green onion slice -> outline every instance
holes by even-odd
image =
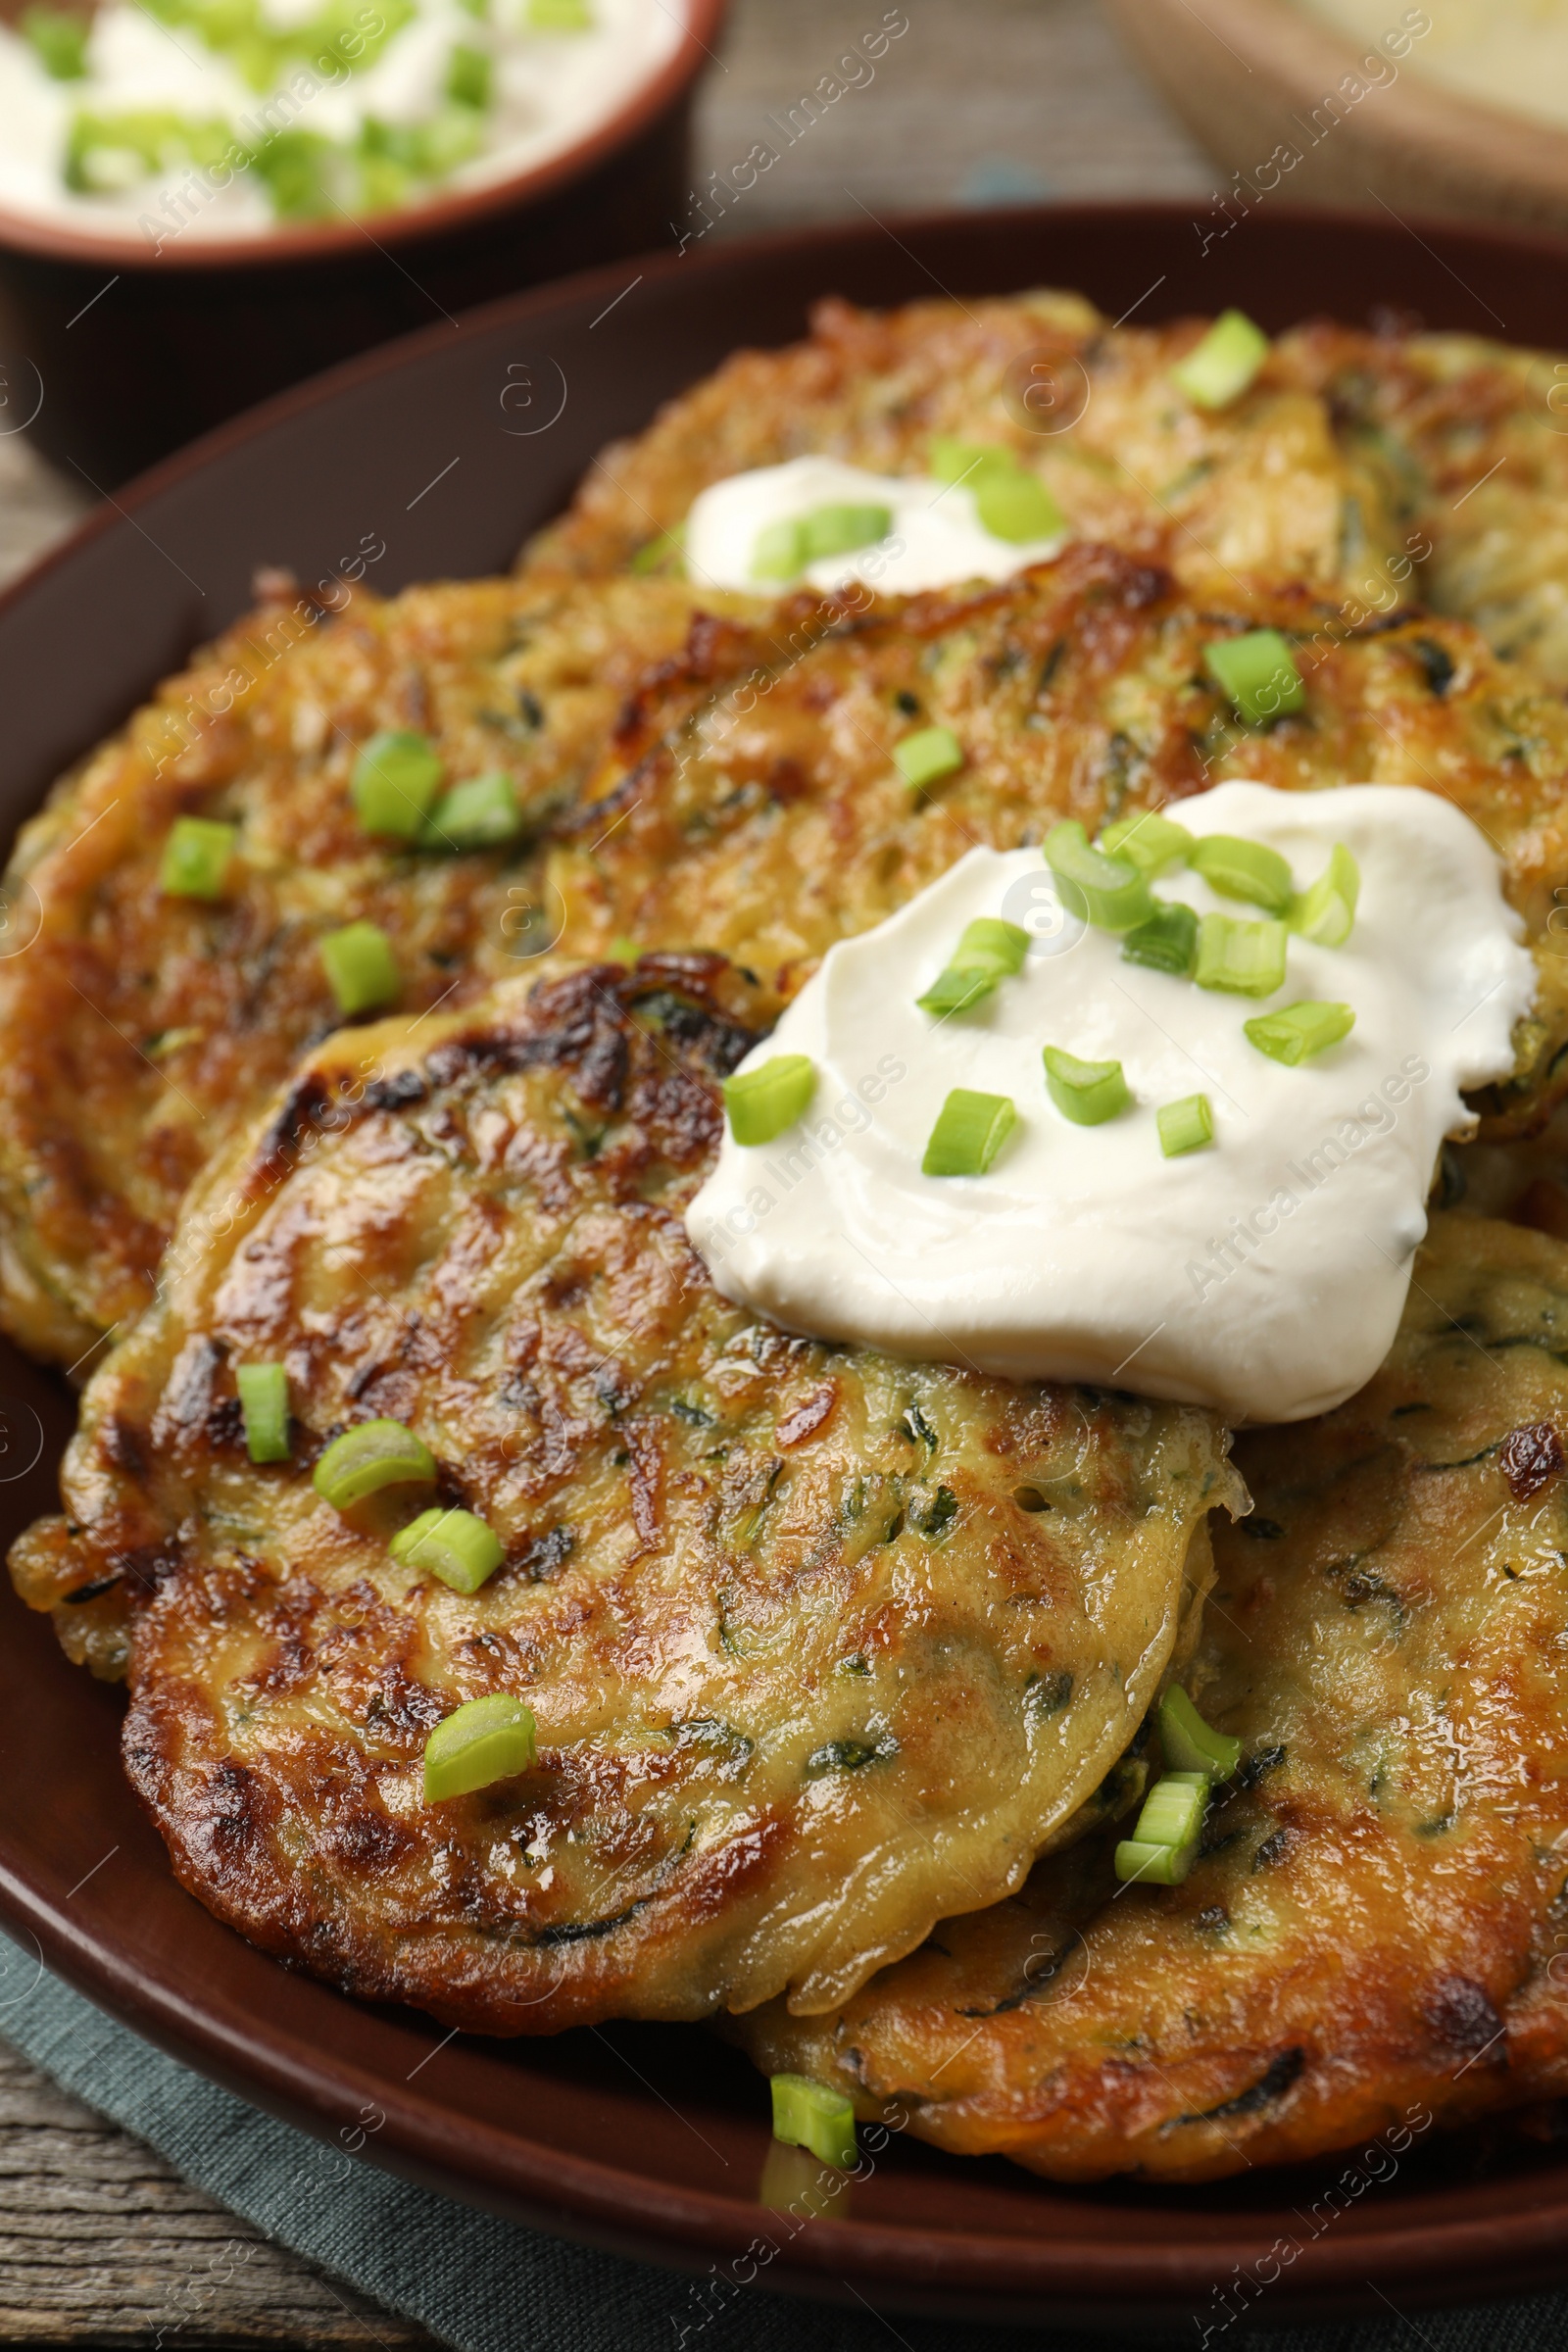
[[[392,1557],[402,1564],[428,1571],[460,1592],[470,1594],[477,1591],[502,1563],[506,1553],[499,1539],[483,1519],[465,1509],[444,1509],[438,1506],[424,1511],[393,1538],[388,1547]]]
[[[1021,461],[1015,452],[999,445],[970,442],[953,436],[939,435],[932,439],[928,459],[929,470],[934,478],[949,485],[961,481],[971,484],[987,476],[1008,475],[1021,469]]]
[[[1153,916],[1123,936],[1120,958],[1178,976],[1186,976],[1193,968],[1197,951],[1198,917],[1195,910],[1180,901],[1157,905]]]
[[[444,765],[425,735],[410,730],[379,732],[363,745],[355,761],[350,790],[361,824],[367,831],[412,840],[418,836],[444,779]]]
[[[893,524],[893,510],[881,503],[851,504],[828,504],[809,513],[803,520],[807,561],[812,563],[874,544],[889,535]]]
[[[1118,1843],[1113,1861],[1117,1878],[1125,1881],[1139,1879],[1158,1884],[1179,1885],[1188,1875],[1196,1858],[1210,1787],[1207,1772],[1171,1771],[1162,1775],[1145,1800],[1132,1839]]]
[[[491,771],[457,784],[438,804],[422,829],[421,840],[425,846],[441,848],[449,845],[461,851],[476,850],[498,845],[516,837],[523,820],[511,776],[503,771]]]
[[[1060,1112],[1074,1123],[1087,1126],[1102,1124],[1129,1106],[1132,1099],[1119,1060],[1085,1061],[1062,1050],[1048,1046],[1043,1051],[1048,1094]]]
[[[1083,825],[1078,820],[1063,820],[1054,827],[1044,843],[1044,855],[1057,881],[1059,896],[1069,911],[1104,929],[1126,931],[1150,920],[1156,907],[1144,875],[1130,858],[1107,857],[1102,851],[1090,847]]]
[[[1293,877],[1288,861],[1278,852],[1246,839],[1216,834],[1197,839],[1189,861],[1217,894],[1261,906],[1271,914],[1283,916],[1291,909],[1295,894]]]
[[[236,1367],[236,1379],[249,1459],[258,1464],[278,1462],[290,1458],[288,1381],[285,1367],[280,1361]]]
[[[1141,1842],[1181,1846],[1194,1842],[1200,1834],[1207,1800],[1210,1782],[1205,1772],[1181,1770],[1164,1772],[1147,1795],[1133,1835]]]
[[[1010,1098],[963,1089],[950,1091],[927,1143],[922,1161],[922,1173],[936,1177],[978,1176],[988,1172],[1015,1123],[1017,1113]]]
[[[465,43],[454,45],[449,57],[445,85],[446,96],[455,103],[480,110],[487,108],[492,100],[493,62],[489,52]]]
[[[804,528],[800,518],[785,518],[765,526],[760,531],[754,544],[751,569],[753,577],[761,580],[789,581],[799,577],[806,564]]]
[[[323,935],[318,950],[340,1012],[347,1017],[394,1003],[401,992],[401,977],[390,939],[383,928],[364,920]]]
[[[1173,1685],[1162,1696],[1159,1706],[1159,1727],[1161,1745],[1166,1763],[1171,1769],[1200,1773],[1213,1782],[1224,1782],[1233,1776],[1240,1764],[1243,1750],[1241,1740],[1217,1732],[1207,1725],[1184,1689]]]
[[[1336,844],[1325,871],[1292,906],[1289,918],[1291,928],[1312,943],[1333,948],[1344,945],[1353,927],[1360,884],[1359,868],[1353,856],[1344,844]]]
[[[215,901],[221,897],[238,837],[238,827],[234,824],[183,815],[175,820],[167,840],[160,868],[160,889],[164,895]]]
[[[1270,995],[1285,983],[1288,929],[1280,920],[1250,921],[1209,912],[1200,919],[1195,980],[1202,988],[1260,997]]]
[[[434,1457],[417,1436],[396,1420],[381,1417],[347,1430],[327,1446],[313,1468],[313,1484],[322,1498],[335,1509],[342,1510],[380,1489],[393,1485],[434,1482],[438,1474]]]
[[[960,770],[966,762],[963,749],[951,729],[937,724],[906,737],[894,747],[893,758],[906,784],[915,789],[923,788]]]
[[[427,1740],[423,1754],[423,1794],[425,1802],[438,1802],[478,1790],[530,1770],[536,1758],[536,1725],[531,1711],[520,1700],[499,1691],[467,1702],[444,1719]]]
[[[1219,317],[1195,348],[1171,371],[1172,380],[1192,403],[1213,411],[1228,406],[1250,386],[1270,351],[1268,337],[1241,311],[1230,308]]]
[[[1352,1007],[1343,1003],[1301,1001],[1281,1010],[1248,1020],[1243,1024],[1246,1036],[1261,1053],[1292,1067],[1343,1039],[1353,1028],[1355,1017]]]
[[[917,1001],[919,1007],[941,1017],[966,1010],[990,994],[1002,978],[1015,975],[1021,968],[1029,944],[1029,934],[1021,927],[1000,918],[980,917],[967,923],[950,963]]]
[[[91,18],[41,4],[27,8],[20,19],[19,29],[31,46],[50,76],[58,81],[84,78],[87,73],[86,46],[91,27]]]
[[[1180,1155],[1211,1145],[1214,1137],[1212,1110],[1207,1097],[1200,1093],[1160,1106],[1156,1113],[1156,1123],[1162,1155],[1167,1157]]]
[[[1007,471],[986,468],[971,480],[977,518],[990,535],[1009,544],[1057,539],[1065,529],[1065,517],[1051,491],[1035,474],[1021,467]]]
[[[1138,1840],[1120,1840],[1114,1850],[1114,1872],[1119,1881],[1179,1886],[1187,1878],[1197,1857],[1197,1844],[1180,1847]]]
[[[791,580],[805,571],[811,564],[874,544],[887,536],[892,529],[893,513],[885,504],[827,504],[800,517],[788,518],[763,527],[753,546],[752,576],[760,579]]]
[[[847,2171],[857,2167],[858,2153],[854,2108],[849,2094],[801,2075],[785,2073],[770,2078],[773,2137],[806,2149],[820,2161]]]
[[[1106,854],[1131,862],[1150,880],[1188,860],[1195,839],[1188,829],[1152,810],[1119,820],[1103,829],[1095,845]]]
[[[527,24],[530,29],[564,32],[592,30],[594,21],[586,0],[528,0]]]
[[[1260,725],[1280,715],[1300,710],[1305,703],[1304,689],[1290,644],[1277,630],[1263,629],[1209,644],[1204,651],[1205,665],[1240,716],[1249,725]]]
[[[721,1089],[731,1134],[737,1144],[754,1148],[769,1143],[800,1119],[810,1101],[818,1079],[813,1060],[803,1054],[775,1055],[757,1068],[723,1080]]]

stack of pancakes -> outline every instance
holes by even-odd
[[[1170,380],[1204,324],[1113,330],[1077,297],[1038,294],[872,315],[828,303],[799,348],[739,356],[597,466],[512,578],[353,597],[307,628],[286,582],[62,784],[18,844],[10,880],[36,898],[36,940],[0,970],[0,1323],[83,1384],[63,1506],[14,1546],[11,1573],[79,1664],[128,1685],[124,1760],[187,1887],[254,1942],[344,1987],[484,2033],[540,2033],[615,2016],[724,2020],[764,2068],[808,2073],[956,2152],[1002,2152],[1055,2178],[1204,2179],[1373,2134],[1419,2098],[1445,2123],[1551,2101],[1568,2079],[1568,1187],[1551,1119],[1568,1083],[1568,983],[1553,919],[1568,874],[1568,464],[1551,360],[1462,340],[1308,328],[1285,337],[1232,408],[1195,411]],[[1449,1149],[1396,1346],[1369,1387],[1322,1420],[1233,1434],[1198,1409],[791,1338],[718,1296],[682,1222],[718,1147],[720,1083],[838,940],[882,920],[977,843],[1014,849],[1068,815],[1098,825],[1238,776],[1303,791],[1375,781],[1444,793],[1494,842],[1541,971],[1514,1076],[1477,1101],[1479,1140]],[[936,434],[1003,445],[1047,481],[1073,531],[1061,557],[1002,582],[903,598],[734,595],[685,576],[678,532],[697,491],[730,473],[818,451],[884,473],[921,473]],[[379,1416],[416,1429],[439,1465],[438,1500],[485,1518],[506,1559],[468,1595],[392,1559],[407,1494],[333,1511],[310,1472],[334,1436]],[[1110,1854],[1159,1758],[1151,1711],[1176,1677],[1245,1752],[1183,1886],[1117,1886]],[[453,779],[505,770],[525,821],[506,847],[442,856],[366,832],[349,790],[359,751],[385,729],[423,733]],[[495,1691],[524,1698],[539,1727],[534,1769],[442,1805],[422,1799],[423,1742],[458,1703]],[[1306,686],[1303,711],[1247,729],[1202,671],[1203,644],[1236,622],[1289,634]],[[390,935],[403,984],[395,1017],[340,1027],[318,942],[360,918]],[[214,903],[160,892],[169,828],[192,814],[238,827],[232,883]],[[250,1462],[234,1369],[287,1365],[291,1459]],[[913,799],[891,748],[921,725],[951,727],[967,758],[952,783]]]

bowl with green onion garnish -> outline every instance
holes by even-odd
[[[0,10],[0,309],[7,354],[42,381],[35,442],[107,485],[266,394],[391,335],[530,282],[645,245],[651,223],[676,210],[685,183],[687,121],[693,86],[719,30],[721,0],[15,0]]]

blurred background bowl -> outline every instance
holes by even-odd
[[[1217,192],[1240,216],[1277,189],[1292,201],[1417,211],[1436,216],[1568,230],[1568,130],[1531,114],[1480,103],[1429,75],[1427,43],[1448,29],[1430,11],[1389,0],[1376,36],[1365,42],[1291,0],[1202,0],[1200,12],[1182,0],[1102,0],[1123,45],[1225,172]],[[1211,224],[1222,234],[1227,220],[1217,212]]]
[[[344,224],[282,227],[253,239],[167,245],[162,252],[0,210],[0,347],[9,401],[39,404],[29,431],[33,445],[103,491],[256,401],[385,340],[504,294],[648,247],[688,202],[691,100],[722,30],[727,0],[679,0],[682,34],[671,56],[611,116],[548,162],[487,187]]]

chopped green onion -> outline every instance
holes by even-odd
[[[724,1080],[721,1089],[732,1138],[738,1145],[756,1147],[771,1142],[799,1119],[811,1100],[817,1081],[816,1067],[809,1057],[799,1054],[773,1056],[759,1067]]]
[[[1159,1707],[1159,1727],[1161,1745],[1167,1766],[1174,1770],[1200,1772],[1214,1782],[1226,1781],[1238,1770],[1243,1751],[1240,1740],[1216,1732],[1206,1724],[1184,1689],[1173,1685],[1162,1696]]]
[[[1194,349],[1171,371],[1172,379],[1189,400],[1200,408],[1215,410],[1228,406],[1252,384],[1271,348],[1267,336],[1239,310],[1229,309],[1220,316]]]
[[[504,1546],[485,1521],[468,1510],[434,1507],[423,1512],[392,1539],[388,1551],[399,1563],[429,1571],[461,1593],[470,1594],[477,1591],[502,1563],[505,1556]]]
[[[1137,1840],[1120,1840],[1114,1850],[1114,1872],[1119,1881],[1152,1884],[1178,1885],[1185,1881],[1196,1858],[1197,1846],[1182,1848]]]
[[[1256,904],[1274,915],[1286,915],[1294,899],[1294,881],[1288,861],[1277,851],[1241,838],[1215,834],[1200,837],[1194,845],[1189,861],[1217,894]]]
[[[1343,945],[1352,930],[1360,886],[1359,868],[1353,856],[1344,844],[1336,844],[1326,869],[1303,895],[1294,901],[1289,915],[1290,928],[1315,944],[1335,948]]]
[[[421,839],[426,846],[473,850],[499,845],[515,837],[523,820],[511,776],[504,771],[492,771],[461,782],[448,792],[425,822]]]
[[[533,1714],[519,1699],[498,1692],[464,1703],[445,1719],[428,1738],[423,1753],[423,1795],[426,1803],[443,1801],[480,1789],[529,1771],[536,1759],[536,1728]]]
[[[564,32],[592,30],[594,21],[585,0],[528,0],[527,23],[529,29]]]
[[[489,53],[466,43],[454,45],[450,54],[445,83],[445,94],[453,102],[480,110],[488,107],[492,96],[493,62]]]
[[[752,576],[760,579],[790,580],[802,574],[811,564],[871,545],[886,537],[893,526],[892,509],[880,504],[843,504],[826,505],[799,517],[785,519],[764,527],[759,534],[753,552]]]
[[[235,1374],[249,1459],[258,1464],[281,1461],[290,1458],[288,1385],[286,1367],[280,1362],[237,1366]]]
[[[787,518],[768,525],[760,531],[754,544],[751,570],[754,579],[786,581],[797,578],[804,569],[806,562],[804,529],[800,518]]]
[[[1013,451],[998,445],[970,442],[953,436],[939,435],[932,439],[929,455],[929,469],[933,477],[946,484],[976,481],[987,476],[1007,475],[1020,470],[1021,461]]]
[[[981,917],[967,923],[950,963],[917,1001],[919,1007],[941,1018],[966,1010],[989,995],[1002,978],[1015,975],[1022,967],[1030,937],[1021,927],[1002,919]]]
[[[803,2076],[785,2073],[770,2078],[773,2137],[786,2143],[805,2148],[821,2162],[848,2171],[856,2168],[858,2155],[854,2107],[850,2095]]]
[[[435,1482],[438,1467],[428,1448],[412,1431],[392,1418],[377,1418],[345,1431],[325,1447],[313,1469],[313,1484],[323,1500],[340,1511],[386,1486]]]
[[[1207,668],[1244,721],[1257,726],[1279,715],[1301,710],[1305,702],[1304,689],[1289,643],[1277,630],[1262,629],[1209,644],[1203,653]]]
[[[994,537],[1011,544],[1057,538],[1065,529],[1065,519],[1054,495],[1036,475],[1020,466],[1010,471],[984,469],[975,479],[972,492],[980,525]]]
[[[19,27],[51,77],[62,81],[86,77],[87,71],[85,50],[92,24],[88,16],[38,4],[24,11]]]
[[[986,1174],[1015,1123],[1017,1110],[1009,1098],[963,1089],[951,1090],[934,1126],[922,1159],[922,1172],[932,1177],[974,1176]]]
[[[1205,1095],[1196,1094],[1158,1107],[1156,1114],[1156,1123],[1162,1155],[1167,1157],[1180,1155],[1209,1146],[1214,1139],[1211,1106]]]
[[[1119,1881],[1139,1879],[1159,1884],[1178,1885],[1187,1877],[1197,1854],[1209,1789],[1207,1773],[1176,1771],[1162,1775],[1145,1800],[1132,1838],[1117,1843],[1113,1865]]]
[[[1152,810],[1120,820],[1104,829],[1095,845],[1104,853],[1133,863],[1151,880],[1189,858],[1195,838],[1187,828]]]
[[[1063,820],[1054,827],[1044,843],[1044,855],[1057,880],[1059,896],[1070,912],[1107,930],[1127,931],[1149,920],[1156,909],[1145,876],[1130,858],[1112,858],[1089,846],[1084,826],[1077,820]]]
[[[238,837],[237,825],[188,816],[176,819],[167,840],[160,869],[160,888],[164,895],[215,901],[220,898]]]
[[[1163,1773],[1146,1798],[1134,1832],[1138,1841],[1180,1846],[1192,1842],[1200,1833],[1210,1788],[1206,1772],[1180,1770]]]
[[[401,989],[401,978],[390,939],[379,926],[362,920],[322,936],[318,951],[341,1014],[349,1016],[388,1004],[396,1001]]]
[[[874,544],[889,535],[894,520],[891,508],[875,503],[856,505],[845,503],[824,506],[808,514],[803,524],[808,562],[815,562]]]
[[[1152,915],[1122,938],[1121,959],[1183,977],[1192,970],[1196,955],[1199,919],[1195,910],[1180,901],[1157,905]]]
[[[1301,1001],[1284,1009],[1244,1022],[1245,1035],[1261,1053],[1281,1062],[1293,1066],[1345,1038],[1354,1026],[1355,1015],[1350,1005],[1341,1003]]]
[[[1267,996],[1283,985],[1286,971],[1287,927],[1279,920],[1251,921],[1209,912],[1200,919],[1197,961],[1194,977],[1200,987],[1259,997]]]
[[[1132,1099],[1119,1060],[1086,1061],[1050,1045],[1043,1052],[1048,1094],[1060,1112],[1075,1124],[1100,1125],[1129,1106]]]
[[[996,445],[969,442],[943,434],[932,439],[928,462],[933,477],[949,485],[961,484],[972,492],[979,521],[991,535],[1012,544],[1060,536],[1066,521],[1054,497],[1014,452]]]
[[[904,738],[893,750],[893,759],[908,786],[916,789],[923,788],[961,769],[965,763],[965,755],[956,737],[948,727],[938,725],[926,728]]]
[[[379,732],[362,747],[356,760],[350,788],[362,826],[368,831],[413,840],[419,834],[444,778],[444,765],[425,735],[410,730]]]

